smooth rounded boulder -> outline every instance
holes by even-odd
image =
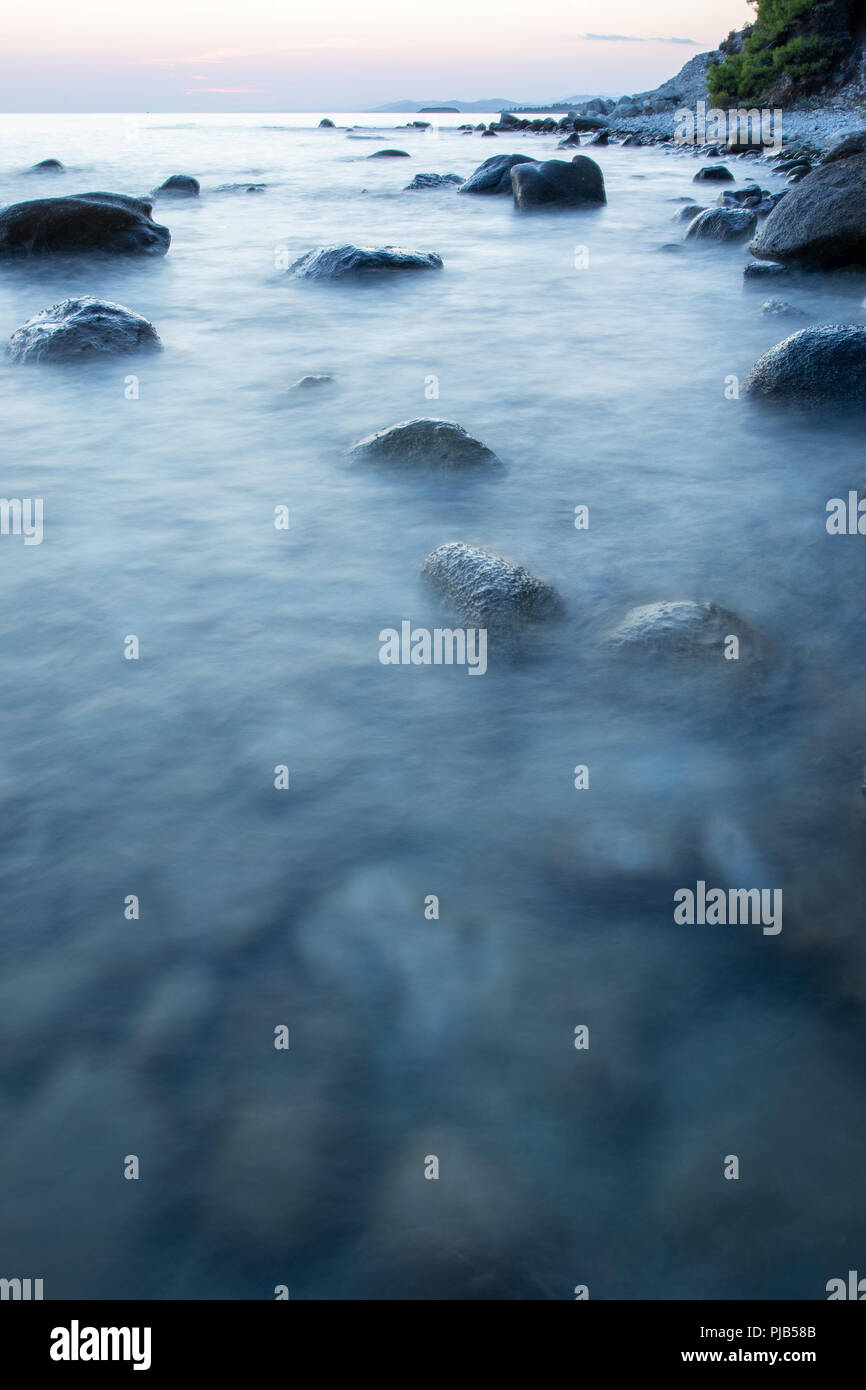
[[[855,154],[820,166],[800,180],[775,207],[752,242],[750,249],[757,258],[786,263],[794,262],[822,269],[834,269],[866,266],[866,154]]]
[[[17,363],[72,363],[107,356],[122,356],[134,353],[159,351],[162,345],[154,327],[147,319],[116,303],[87,296],[65,300],[41,311],[15,331],[9,341],[7,353]]]
[[[482,163],[465,182],[459,191],[464,194],[497,195],[512,193],[511,170],[519,164],[531,164],[535,162],[529,156],[514,154],[493,156]]]
[[[552,586],[530,574],[527,570],[487,550],[459,542],[451,542],[439,547],[425,558],[421,575],[433,588],[468,624],[491,628],[512,626],[546,621],[557,616],[561,610],[561,601]]]
[[[511,172],[512,187],[516,206],[523,209],[550,205],[575,206],[597,205],[606,203],[604,179],[600,166],[587,156],[575,156],[571,162],[552,160],[537,164],[515,166]]]
[[[693,178],[692,182],[735,182],[734,177],[725,165],[713,165],[704,167],[697,171]]]
[[[727,637],[734,636],[746,643],[751,655],[757,655],[760,650],[748,625],[734,613],[710,601],[678,600],[651,603],[633,608],[613,630],[606,635],[603,643],[611,650],[652,656],[663,655],[694,657],[713,657],[725,665],[724,654]]]
[[[442,258],[435,252],[422,252],[400,247],[389,246],[378,248],[343,245],[317,248],[303,255],[289,267],[289,274],[296,278],[321,280],[360,279],[397,273],[436,270],[444,268]]]
[[[91,193],[82,195],[34,200],[13,205],[0,212],[0,257],[4,258],[100,252],[123,255],[165,255],[171,240],[169,229],[153,221],[150,215],[151,206],[147,201],[120,195]]]
[[[372,153],[366,157],[370,159],[385,158],[396,158],[411,157],[406,151],[395,149],[383,149]]]
[[[501,463],[497,456],[460,426],[452,422],[433,418],[418,418],[398,423],[368,436],[351,447],[349,455],[354,461],[409,468],[431,468],[442,471],[456,471],[496,467]]]
[[[46,158],[27,169],[25,173],[40,174],[46,173],[53,174],[65,172],[65,167],[62,162],[55,158]]]
[[[744,382],[744,390],[752,395],[788,403],[849,405],[861,408],[866,404],[866,326],[834,324],[803,328],[781,341],[758,358]]]
[[[166,179],[154,192],[155,196],[168,195],[178,197],[197,197],[200,193],[200,183],[191,176],[180,174],[175,174]]]
[[[833,143],[823,156],[821,163],[825,165],[854,155],[866,153],[866,129],[843,134]]]
[[[711,208],[702,212],[690,222],[685,235],[687,240],[742,241],[751,235],[757,224],[757,214],[753,211],[744,209],[722,208]]]

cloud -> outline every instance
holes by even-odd
[[[159,58],[148,59],[144,60],[148,64],[165,66],[188,65],[201,65],[220,64],[229,59],[241,56],[242,50],[227,48],[221,48],[191,57]]]
[[[687,45],[692,46],[699,46],[698,42],[689,38],[679,37],[657,37],[626,35],[609,35],[590,33],[586,33],[581,36],[584,40],[597,41],[624,42],[652,42]]]
[[[200,87],[192,89],[184,89],[185,94],[199,94],[203,92],[228,94],[245,93],[253,93],[263,90],[259,87]]]

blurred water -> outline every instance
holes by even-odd
[[[661,249],[681,239],[675,200],[694,194],[694,160],[653,150],[597,149],[610,200],[600,211],[516,215],[509,199],[402,190],[417,170],[467,174],[493,152],[554,153],[556,136],[498,138],[377,128],[412,159],[365,162],[375,143],[315,129],[316,117],[3,117],[0,203],[98,188],[141,195],[178,171],[201,179],[202,197],[155,203],[173,241],[164,261],[12,264],[0,272],[0,336],[59,298],[92,292],[151,318],[166,345],[161,356],[66,372],[0,363],[4,496],[44,498],[44,544],[3,536],[2,880],[0,1276],[44,1278],[46,1297],[269,1298],[280,1283],[296,1298],[569,1298],[578,1282],[601,1298],[823,1298],[826,1281],[862,1263],[864,1235],[863,946],[863,538],[826,536],[825,502],[865,485],[861,430],[841,419],[807,420],[725,397],[725,383],[793,327],[760,317],[761,293],[742,290],[743,247]],[[380,666],[378,632],[405,619],[433,628],[446,614],[418,580],[424,555],[454,538],[499,550],[557,585],[567,616],[517,659],[491,645],[489,672]],[[710,597],[739,614],[774,647],[764,669],[612,662],[597,640],[634,603]],[[346,464],[345,447],[369,431],[425,413],[456,420],[501,455],[505,474],[480,480],[381,476]],[[438,250],[445,272],[359,287],[293,283],[277,264],[334,241]],[[674,926],[672,894],[698,880],[785,890],[785,930]],[[783,291],[815,322],[862,321],[863,277],[851,274]],[[318,371],[337,378],[333,393],[288,395],[293,380]],[[20,172],[49,155],[68,166],[60,177]],[[219,183],[265,182],[263,194],[215,193]],[[575,764],[590,765],[591,790],[573,790]],[[273,790],[275,765],[291,767],[291,791]],[[141,921],[123,919],[128,893],[141,895]],[[740,1182],[721,1178],[729,1153],[741,1157]],[[141,1180],[123,1180],[126,1154],[140,1156]],[[122,659],[126,634],[139,636],[141,660]],[[292,1029],[288,1054],[272,1047],[279,1023]],[[423,1180],[426,1155],[440,1157],[440,1181]],[[578,1024],[590,1025],[590,1051],[573,1049]],[[290,532],[272,526],[279,503],[291,509]],[[424,920],[424,896],[436,893],[442,917]],[[572,524],[579,503],[590,506],[590,530]]]

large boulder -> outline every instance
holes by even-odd
[[[0,257],[33,256],[98,252],[137,255],[165,255],[171,240],[169,230],[151,219],[151,205],[146,201],[120,195],[91,193],[77,196],[39,199],[12,205],[0,212]]]
[[[74,362],[106,356],[119,356],[139,352],[160,350],[162,345],[153,325],[143,317],[115,303],[86,296],[64,300],[38,313],[15,331],[9,341],[7,351],[12,360],[21,363],[44,362]]]
[[[441,470],[460,470],[496,466],[501,462],[492,451],[470,435],[460,426],[448,421],[432,418],[419,418],[399,423],[370,435],[356,443],[350,450],[350,457],[355,461],[411,468],[433,468]]]
[[[804,328],[786,338],[759,357],[746,379],[744,389],[755,395],[787,402],[810,404],[831,403],[861,407],[866,405],[866,326],[833,324]]]
[[[332,280],[350,278],[363,278],[396,273],[440,269],[444,266],[438,253],[417,251],[400,247],[389,246],[378,248],[343,245],[317,248],[300,257],[288,270],[295,278]]]
[[[515,203],[520,209],[553,204],[569,206],[596,205],[606,203],[606,195],[603,175],[598,163],[586,156],[575,156],[571,162],[551,160],[538,164],[522,164],[512,168],[511,177]]]
[[[704,167],[697,171],[693,178],[692,182],[734,182],[734,177],[724,165],[713,165]]]
[[[681,600],[649,603],[630,610],[623,619],[605,638],[605,645],[613,650],[654,656],[661,655],[716,658],[724,663],[725,639],[731,635],[749,643],[751,655],[758,654],[751,630],[737,615],[709,601]]]
[[[751,250],[756,257],[781,262],[797,262],[825,269],[866,265],[866,154],[855,154],[818,167],[797,183],[774,208],[751,244]]]
[[[199,196],[200,190],[200,184],[194,177],[181,174],[175,174],[166,179],[154,192],[154,196],[193,197]]]
[[[512,193],[511,171],[516,165],[535,163],[529,156],[516,154],[493,156],[482,163],[459,189],[461,193],[492,195]]]
[[[866,153],[866,129],[842,134],[829,148],[823,156],[821,163],[825,165],[854,155]]]
[[[722,208],[710,208],[700,213],[689,225],[686,232],[686,240],[742,241],[751,235],[757,224],[757,216],[754,211],[746,209]]]
[[[561,607],[559,597],[551,586],[503,558],[486,550],[459,542],[452,542],[441,546],[426,557],[421,574],[468,624],[486,627],[511,626],[546,620],[557,615]]]

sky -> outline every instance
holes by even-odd
[[[143,5],[114,0],[40,0],[39,5],[8,4],[0,21],[0,111],[357,111],[399,100],[503,98],[519,102],[550,102],[581,93],[617,96],[654,87],[677,72],[688,58],[708,49],[755,14],[744,0],[479,0],[360,0],[232,0],[149,0]]]

